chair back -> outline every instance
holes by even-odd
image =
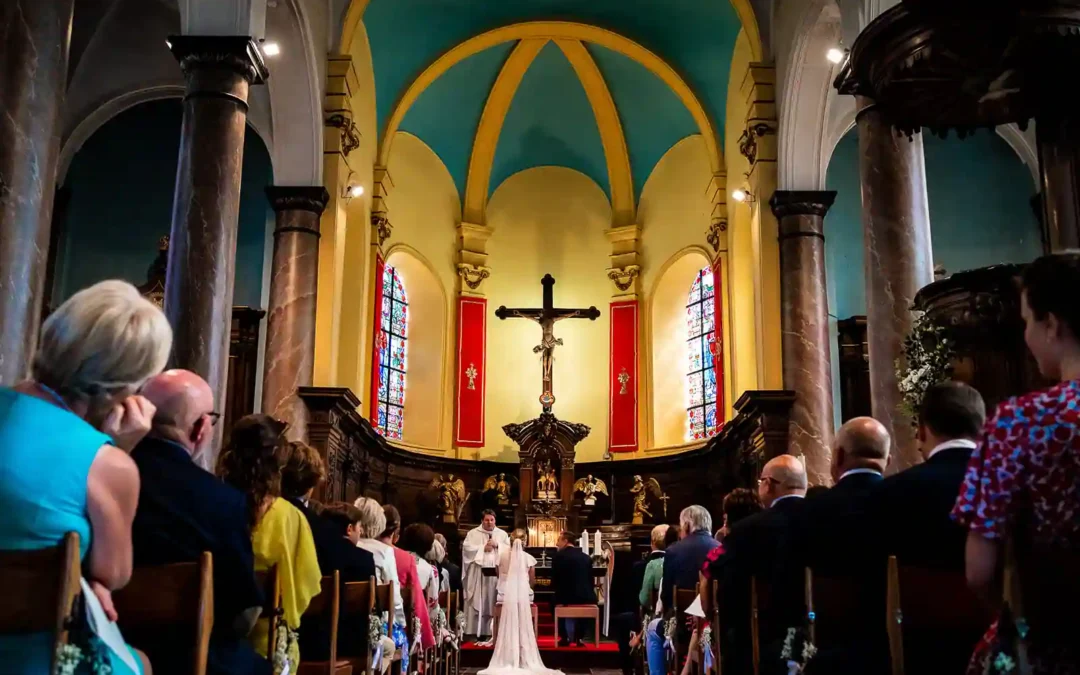
[[[284,612],[281,597],[282,593],[277,566],[275,565],[267,570],[254,572],[257,584],[263,591],[264,604],[261,617],[268,619],[267,655],[275,653],[277,624]]]
[[[378,584],[375,589],[375,605],[376,611],[380,613],[389,612],[389,620],[392,624],[394,610],[391,586],[389,582],[384,584]]]
[[[894,675],[901,675],[907,670],[913,673],[923,672],[927,668],[953,672],[963,671],[974,649],[994,618],[985,605],[970,591],[963,572],[940,570],[901,564],[894,556],[889,558],[886,620]]]
[[[302,618],[302,622],[313,621],[326,626],[327,630],[325,635],[329,643],[327,652],[328,656],[325,662],[328,675],[334,675],[337,661],[337,653],[338,633],[341,604],[341,592],[340,573],[337,569],[331,575],[323,576],[320,582],[320,593],[312,598]]]
[[[874,598],[868,597],[866,580],[857,578],[837,577],[815,574],[810,568],[806,568],[806,604],[811,640],[819,649],[845,644],[854,636],[866,633],[869,626],[881,626],[881,614],[874,609],[879,605],[879,596]]]
[[[1037,639],[1044,644],[1069,645],[1075,642],[1075,631],[1073,622],[1061,620],[1071,608],[1076,608],[1080,602],[1080,551],[1063,549],[1059,547],[1038,543],[1016,543],[1010,545],[1015,571],[1011,575],[1007,568],[1006,599],[1012,604],[1014,616],[1023,617],[1031,631],[1032,639]]]
[[[67,643],[69,620],[73,617],[81,590],[79,535],[69,531],[56,547],[29,551],[0,551],[0,586],[3,590],[4,598],[0,605],[0,635],[11,635],[44,632],[55,634],[53,655],[55,661],[56,647]]]
[[[157,660],[191,659],[191,672],[195,675],[206,674],[210,639],[214,621],[213,588],[213,555],[208,551],[201,554],[198,562],[169,564],[157,566],[136,567],[127,585],[122,589],[113,593],[113,603],[119,617],[119,626],[129,644],[143,650],[152,660],[157,654]]]

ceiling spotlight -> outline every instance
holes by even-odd
[[[346,194],[348,198],[356,198],[361,197],[364,193],[364,187],[361,185],[352,185],[347,188]]]
[[[834,64],[840,64],[844,59],[846,55],[846,51],[838,47],[834,47],[827,50],[826,57],[828,61]]]
[[[735,201],[740,203],[748,201],[751,197],[750,193],[742,189],[737,189],[732,192],[732,197]]]
[[[263,47],[263,53],[267,56],[271,57],[276,56],[280,54],[280,45],[276,42],[265,42],[262,47]]]

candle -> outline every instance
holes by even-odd
[[[603,552],[600,547],[600,530],[593,533],[593,552],[595,555],[599,555]]]
[[[589,550],[589,540],[587,531],[583,531],[581,536],[580,545],[583,552],[588,555],[590,551]]]

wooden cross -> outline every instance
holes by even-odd
[[[600,315],[600,311],[594,306],[584,309],[573,309],[555,308],[553,304],[553,288],[555,281],[551,274],[546,274],[541,281],[543,288],[543,306],[539,308],[508,308],[501,305],[494,314],[500,319],[515,318],[524,318],[538,322],[542,329],[542,342],[533,349],[534,353],[541,353],[542,373],[542,391],[540,399],[544,412],[550,413],[555,399],[553,392],[552,364],[554,348],[563,345],[562,340],[553,335],[554,322],[564,319],[578,318],[596,320]]]

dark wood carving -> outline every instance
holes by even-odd
[[[265,310],[235,305],[232,310],[227,390],[225,400],[219,407],[223,417],[222,422],[227,433],[235,420],[254,411],[254,401],[257,378],[258,347],[262,321],[266,314]]]
[[[1024,342],[1024,325],[1020,313],[1020,295],[1018,281],[1023,265],[997,265],[954,274],[921,289],[914,300],[916,308],[925,311],[935,323],[945,328],[947,336],[955,343],[957,355],[953,362],[955,379],[969,383],[981,392],[989,409],[1009,397],[1046,386]]]
[[[540,416],[520,424],[507,424],[502,429],[519,447],[519,471],[520,505],[518,515],[518,525],[523,524],[525,512],[532,506],[535,483],[539,475],[536,471],[546,465],[559,468],[559,497],[563,510],[568,510],[572,501],[575,466],[576,446],[590,434],[590,428],[586,425],[558,420],[552,412],[542,412]]]
[[[860,416],[871,416],[871,398],[867,333],[867,320],[865,316],[854,316],[846,319],[838,321],[838,337],[841,419],[845,421]]]

